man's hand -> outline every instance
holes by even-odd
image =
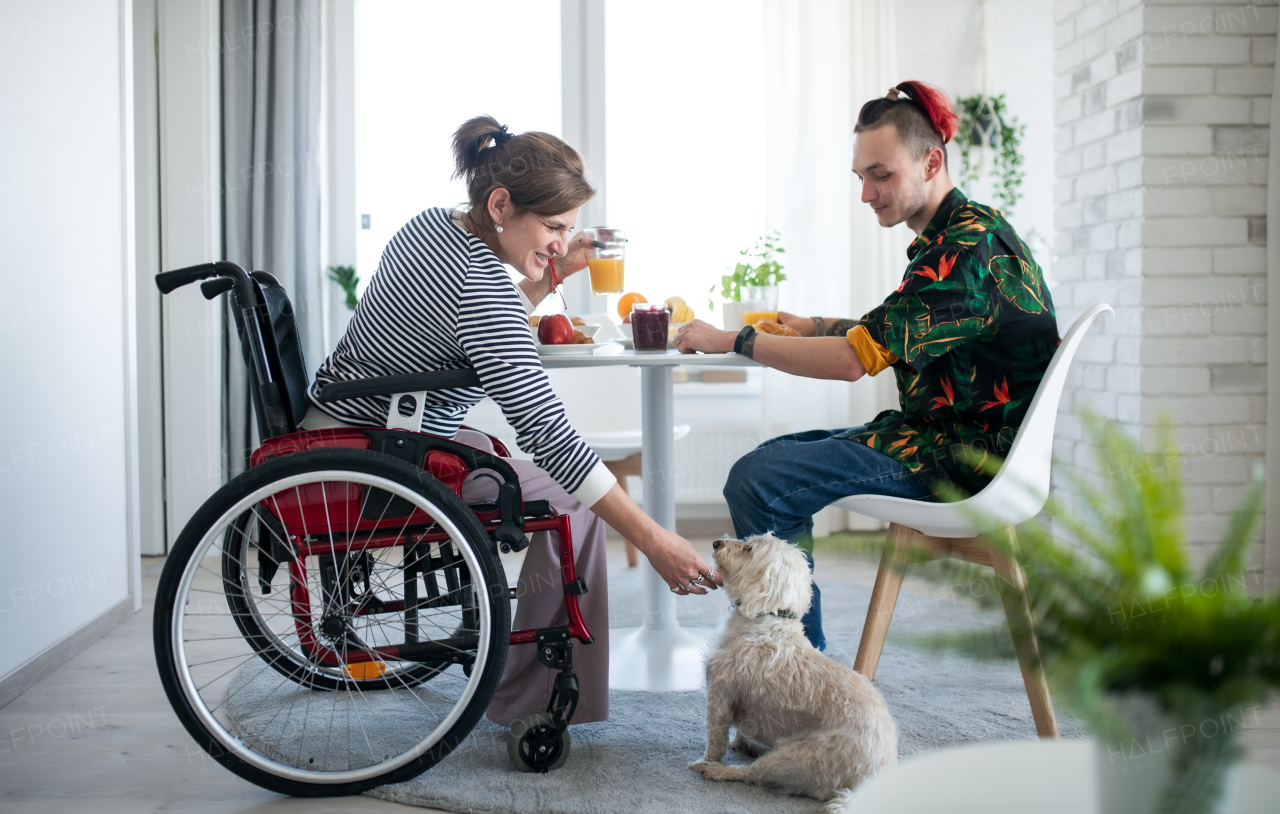
[[[706,353],[727,353],[733,351],[737,332],[720,330],[701,320],[693,320],[679,328],[675,341],[676,347],[683,353],[692,353],[700,351]]]
[[[778,322],[782,325],[797,331],[803,337],[813,337],[815,327],[813,318],[800,317],[786,312],[778,311]]]

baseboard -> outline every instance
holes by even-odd
[[[61,639],[0,680],[0,709],[8,704],[129,618],[134,615],[134,601],[132,597],[127,597],[97,617]]]

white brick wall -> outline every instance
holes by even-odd
[[[1057,134],[1057,230],[1054,295],[1063,330],[1089,305],[1103,300],[1117,307],[1117,316],[1083,346],[1065,396],[1055,448],[1060,460],[1092,471],[1078,422],[1068,412],[1087,404],[1128,426],[1151,446],[1160,414],[1172,414],[1185,460],[1188,540],[1204,551],[1219,538],[1265,445],[1266,375],[1266,191],[1270,111],[1278,14],[1276,0],[1055,0],[1055,103]]]

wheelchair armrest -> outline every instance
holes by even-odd
[[[348,381],[334,382],[323,387],[317,395],[319,402],[324,403],[365,396],[387,395],[479,386],[481,381],[474,369],[438,371],[377,377]]]

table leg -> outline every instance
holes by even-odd
[[[643,566],[645,615],[642,627],[612,632],[610,658],[610,688],[658,691],[698,690],[702,682],[702,650],[713,629],[682,629],[677,622],[676,597],[655,570],[646,562]],[[664,365],[642,367],[642,441],[644,508],[647,514],[665,528],[675,530],[674,427],[674,401],[672,367]]]

